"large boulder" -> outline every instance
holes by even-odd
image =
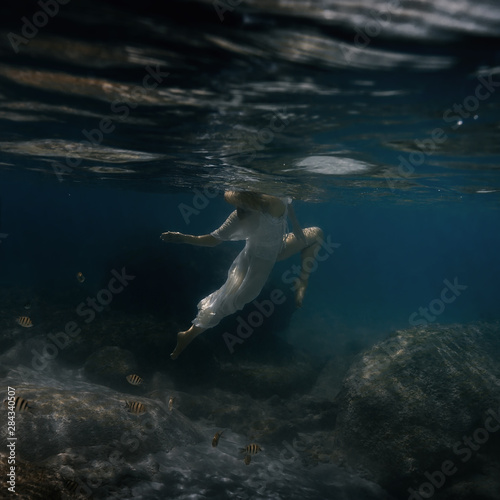
[[[359,356],[350,369],[336,401],[339,407],[334,434],[336,445],[335,456],[338,461],[366,471],[369,477],[401,498],[412,498],[454,498],[499,499],[500,483],[489,465],[500,450],[500,386],[500,329],[498,324],[474,324],[443,326],[435,325],[399,331],[388,339]]]
[[[12,369],[1,385],[15,389],[15,395],[26,399],[31,407],[29,411],[16,412],[15,419],[16,446],[15,453],[19,473],[35,464],[50,471],[57,471],[60,479],[59,486],[64,491],[64,481],[75,481],[79,486],[79,493],[96,495],[97,490],[123,484],[124,477],[152,477],[149,468],[158,466],[151,462],[152,455],[158,452],[167,453],[176,448],[195,445],[207,439],[180,411],[171,411],[166,404],[159,400],[115,391],[106,387],[85,382],[76,374],[61,374],[57,380],[39,372],[30,373],[26,368],[21,372]],[[145,412],[136,414],[128,411],[125,401],[141,402],[145,407]],[[0,439],[5,443],[7,438],[7,425],[0,426]],[[53,478],[43,487],[54,488],[58,478]],[[33,487],[31,480],[26,480],[23,494]]]
[[[18,441],[16,448],[20,458],[32,461],[39,461],[70,448],[87,447],[99,447],[122,450],[125,456],[131,448],[134,454],[139,445],[152,451],[159,450],[167,450],[179,445],[196,442],[200,436],[194,426],[179,412],[170,411],[161,401],[135,395],[117,392],[102,386],[87,383],[77,379],[70,379],[67,383],[40,377],[38,382],[23,382],[7,379],[6,384],[16,389],[16,396],[20,396],[27,400],[32,410],[16,413],[16,423],[22,436]],[[125,405],[125,401],[136,401],[144,404],[146,411],[140,414],[129,412]],[[6,433],[6,425],[1,429],[2,435]],[[130,447],[125,443],[131,441]]]

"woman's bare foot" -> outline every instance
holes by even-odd
[[[187,346],[194,338],[204,331],[204,329],[197,327],[193,325],[186,331],[178,332],[177,337],[177,344],[174,350],[170,355],[171,359],[175,361],[179,355]]]
[[[308,284],[308,280],[303,280],[305,279],[298,278],[295,285],[296,292],[295,299],[295,304],[297,308],[303,307],[302,306],[302,305],[306,289]]]

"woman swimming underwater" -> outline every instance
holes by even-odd
[[[278,198],[273,196],[251,192],[226,191],[224,195],[225,201],[236,207],[220,228],[209,234],[197,236],[173,232],[162,233],[160,237],[164,242],[183,243],[201,246],[215,246],[224,241],[246,240],[246,245],[236,258],[229,269],[227,279],[223,286],[199,302],[198,313],[190,328],[177,334],[177,344],[170,357],[175,360],[192,340],[207,329],[215,326],[225,317],[241,309],[248,303],[257,298],[269,276],[276,261],[283,260],[301,251],[301,271],[295,286],[297,307],[301,306],[308,283],[311,266],[311,258],[314,262],[317,250],[323,240],[323,231],[317,227],[312,227],[302,230],[297,221],[289,198]],[[287,217],[291,219],[293,232],[287,233]]]

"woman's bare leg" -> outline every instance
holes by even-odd
[[[178,332],[177,337],[177,344],[174,350],[170,356],[172,360],[175,360],[179,355],[187,346],[190,342],[200,334],[206,330],[202,328],[192,325],[188,330],[184,331]]]
[[[300,274],[296,281],[295,288],[296,295],[295,299],[297,307],[301,308],[305,292],[307,288],[309,276],[312,270],[315,266],[317,252],[323,240],[323,231],[318,227],[310,227],[303,230],[306,242],[300,241],[293,233],[289,233],[286,238],[286,242],[285,247],[276,260],[283,260],[299,252],[301,253],[301,269]]]

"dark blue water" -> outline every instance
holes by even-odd
[[[50,374],[56,380],[81,376],[89,356],[104,346],[117,346],[135,353],[139,370],[157,380],[156,391],[184,394],[184,401],[209,392],[214,408],[183,407],[195,426],[232,426],[231,421],[205,420],[222,405],[222,394],[250,394],[247,411],[273,394],[290,401],[307,395],[328,359],[350,359],[396,330],[417,326],[499,321],[500,95],[500,11],[496,2],[357,2],[348,5],[337,2],[169,2],[72,2],[51,4],[46,12],[34,1],[5,7],[0,25],[0,237],[1,354],[6,371],[30,364],[31,343],[60,330],[71,320],[84,324],[77,305],[107,287],[113,270],[125,269],[135,279],[91,320],[79,345],[54,359]],[[333,249],[313,271],[302,309],[295,310],[292,285],[299,256],[277,263],[258,301],[267,300],[276,288],[287,298],[249,339],[228,349],[223,333],[236,331],[239,324],[234,316],[196,340],[175,364],[169,357],[178,330],[190,326],[199,300],[220,286],[242,244],[229,243],[213,248],[167,245],[158,238],[164,230],[205,235],[220,226],[232,209],[222,197],[225,189],[246,189],[292,198],[301,227],[320,226]],[[155,455],[161,476],[136,478],[122,471],[93,491],[97,498],[111,498],[111,484],[126,498],[293,498],[280,481],[289,474],[317,474],[297,487],[302,498],[387,498],[379,487],[320,467],[338,467],[334,460],[300,462],[260,490],[239,470],[227,485],[203,474],[214,476],[199,447],[175,447],[185,460],[199,460],[190,477],[189,466],[176,476],[167,457]],[[226,369],[235,374],[246,363],[265,363],[260,372],[286,370],[298,362],[296,356],[307,356],[310,378],[277,386],[251,377],[247,387],[231,386]],[[296,438],[297,427],[288,434],[268,434],[270,453],[279,456],[283,440]],[[15,318],[29,313],[36,327],[30,330],[16,326]],[[257,434],[237,428],[234,442]],[[239,315],[247,320],[255,306],[250,304]],[[88,473],[74,465],[71,477]],[[320,430],[327,436],[333,429],[333,421]],[[12,354],[22,344],[29,355]],[[76,273],[85,275],[85,283],[78,283]],[[130,387],[110,386],[125,393]]]
[[[379,333],[408,326],[410,314],[439,296],[445,279],[468,286],[462,295],[438,316],[441,323],[496,319],[498,311],[497,279],[499,275],[498,250],[499,246],[498,211],[475,200],[401,206],[375,202],[350,204],[296,202],[296,212],[304,227],[319,225],[329,240],[339,245],[328,259],[320,263],[312,275],[304,309],[296,312],[290,322],[303,321],[319,332],[312,334],[318,342],[335,342],[335,331],[350,332],[365,330]],[[65,289],[79,270],[84,272],[88,284],[97,287],[108,278],[110,266],[140,261],[152,273],[158,262],[147,263],[149,256],[160,259],[162,272],[156,275],[157,288],[144,289],[153,312],[159,313],[171,297],[177,296],[179,290],[169,284],[174,278],[178,286],[187,287],[188,283],[181,284],[183,269],[189,262],[201,260],[205,264],[195,270],[201,287],[208,290],[223,282],[231,260],[242,247],[235,242],[215,249],[167,246],[159,240],[159,233],[168,230],[203,235],[217,228],[231,210],[220,196],[206,200],[207,206],[196,214],[193,202],[196,192],[172,195],[74,186],[67,183],[54,185],[15,181],[4,184],[3,205],[3,231],[9,235],[2,243],[2,285],[30,289],[36,294],[39,289]],[[300,261],[297,257],[277,264],[271,278],[281,288],[290,290],[293,284],[282,275]],[[195,312],[197,299],[197,295],[187,298],[186,309]],[[209,270],[211,258],[221,268],[217,274]],[[317,322],[331,326],[331,330],[313,326]],[[297,331],[295,340],[302,344],[303,336]]]

